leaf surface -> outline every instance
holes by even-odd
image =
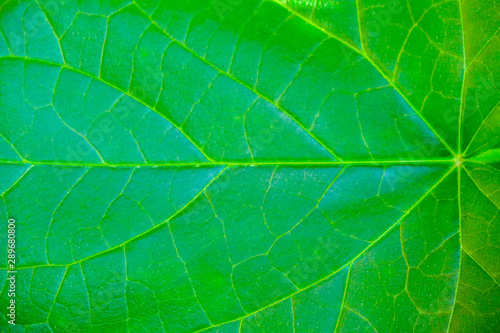
[[[0,217],[17,219],[17,326],[7,324],[7,256],[3,255],[0,328],[9,332],[342,332],[364,331],[371,332],[496,332],[500,327],[500,190],[498,57],[499,53],[497,0],[391,1],[366,0],[338,1],[259,0],[231,1],[73,1],[29,0],[0,2]]]

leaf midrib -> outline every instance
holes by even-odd
[[[364,160],[342,161],[291,161],[269,162],[207,162],[190,162],[168,163],[121,163],[117,164],[109,163],[81,163],[46,161],[8,160],[0,160],[0,164],[21,165],[43,165],[67,167],[89,167],[112,168],[126,167],[127,168],[150,167],[179,167],[202,166],[291,166],[324,166],[347,165],[364,165],[369,166],[392,165],[403,165],[407,164],[416,165],[450,164],[455,163],[455,159],[449,159],[403,160]]]

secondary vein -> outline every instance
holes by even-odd
[[[324,33],[340,42],[356,53],[360,55],[370,62],[375,69],[379,72],[408,104],[422,120],[427,126],[434,134],[443,144],[452,155],[455,155],[455,153],[445,140],[440,136],[434,128],[421,113],[402,91],[401,87],[394,82],[380,67],[380,66],[376,64],[374,60],[369,57],[365,52],[358,49],[334,34],[326,30],[317,24],[312,21],[308,19],[285,4],[274,0],[268,0],[278,4],[302,19],[307,23],[313,26]]]

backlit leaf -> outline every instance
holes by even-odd
[[[500,178],[499,2],[495,0],[262,0],[99,0],[0,0],[0,205],[2,253],[0,267],[0,331],[13,332],[496,332],[500,330]],[[7,219],[16,219],[16,326],[8,324],[9,291],[7,257]]]

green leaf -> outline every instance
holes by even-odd
[[[343,1],[255,0],[161,0],[107,1],[5,0],[0,2],[0,205],[2,254],[0,266],[0,330],[8,332],[395,332],[497,332],[500,328],[500,161],[499,18],[497,0],[347,0]],[[7,219],[16,219],[16,326],[8,323],[9,288],[7,258]]]

